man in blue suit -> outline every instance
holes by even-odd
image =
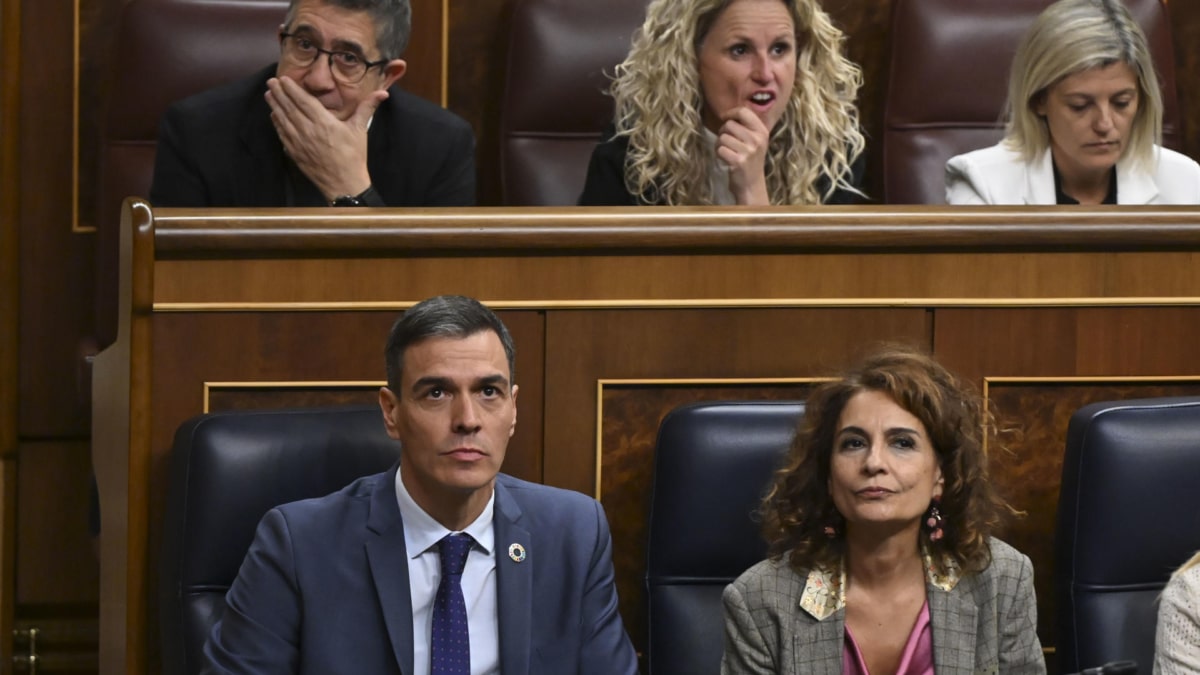
[[[399,463],[387,472],[362,478],[333,495],[276,507],[265,516],[226,600],[228,607],[204,648],[206,673],[379,673],[636,674],[636,656],[618,614],[608,525],[600,504],[585,495],[523,481],[498,473],[516,421],[513,342],[505,326],[490,310],[469,297],[441,296],[414,305],[393,327],[386,350],[388,385],[378,393],[386,430],[402,446]]]

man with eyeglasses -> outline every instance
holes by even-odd
[[[292,0],[279,33],[280,61],[249,77],[172,104],[161,123],[150,200],[157,206],[205,207],[358,206],[470,206],[475,200],[474,136],[467,122],[442,108],[392,86],[405,74],[406,62],[400,58],[412,32],[410,0]]]

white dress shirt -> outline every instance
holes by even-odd
[[[402,520],[407,554],[413,621],[414,675],[429,675],[431,668],[431,638],[434,601],[441,577],[438,542],[452,532],[439,523],[415,502],[403,484],[399,469],[396,474],[395,487]],[[495,495],[494,491],[480,516],[463,531],[475,540],[468,555],[461,581],[468,617],[472,675],[499,675],[499,657],[496,566],[494,551],[494,535],[493,516]]]

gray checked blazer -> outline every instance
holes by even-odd
[[[931,575],[927,587],[935,671],[939,675],[996,674],[1046,674],[1046,666],[1036,630],[1036,607],[1031,561],[1006,543],[992,539],[992,564],[981,573],[935,581]],[[813,605],[814,589],[809,575],[800,575],[786,564],[786,558],[779,560],[766,560],[749,569],[725,589],[723,596],[725,612],[725,652],[721,669],[722,675],[775,675],[808,674],[842,675],[845,609],[833,597],[816,600],[824,606]],[[816,589],[818,599],[829,593]]]

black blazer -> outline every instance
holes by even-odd
[[[266,81],[276,73],[274,64],[247,78],[231,82],[170,105],[161,122],[150,199],[155,206],[190,207],[266,207],[326,205],[318,189],[286,159],[283,147],[270,119],[270,109],[265,100]],[[384,206],[472,206],[475,200],[474,135],[469,125],[453,113],[393,86],[375,113],[368,135],[368,172]],[[289,187],[289,169],[295,176]]]
[[[629,206],[647,204],[645,200],[640,200],[626,189],[624,181],[624,168],[629,145],[628,136],[615,136],[615,127],[610,125],[590,158],[584,189],[578,201],[579,206]],[[854,204],[863,201],[862,197],[848,190],[838,188],[823,204]],[[861,187],[865,152],[852,165],[853,176],[851,182],[855,187]],[[828,178],[822,175],[818,191],[823,194],[828,186]]]

